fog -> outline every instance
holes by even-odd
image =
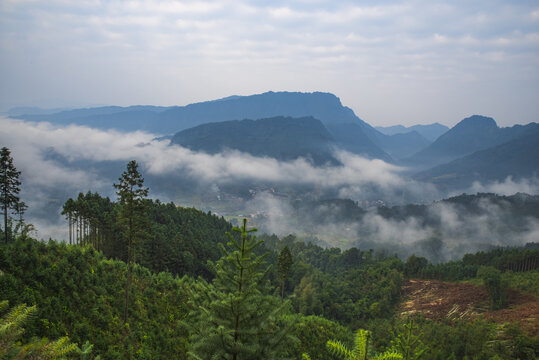
[[[539,226],[535,218],[526,220],[526,225],[520,232],[507,235],[506,227],[500,228],[497,224],[505,224],[506,214],[496,205],[484,203],[481,214],[468,214],[450,204],[437,203],[429,208],[429,218],[437,220],[437,225],[425,224],[424,219],[409,217],[402,219],[388,219],[371,210],[355,221],[344,221],[334,216],[339,209],[316,207],[311,217],[298,213],[292,202],[303,195],[300,189],[306,189],[311,199],[332,198],[347,198],[359,202],[363,208],[377,201],[383,204],[430,203],[447,195],[439,193],[433,185],[416,182],[405,177],[404,169],[378,160],[372,160],[340,150],[335,155],[342,165],[314,166],[308,160],[280,161],[233,151],[212,155],[170,145],[168,140],[158,140],[154,134],[143,132],[122,133],[115,131],[104,131],[82,126],[55,126],[48,123],[36,123],[0,117],[0,143],[11,150],[15,165],[22,173],[21,197],[29,206],[27,220],[37,226],[37,237],[63,239],[67,238],[65,221],[60,214],[61,208],[66,199],[90,190],[114,198],[113,184],[124,170],[127,162],[135,158],[140,165],[140,170],[150,186],[150,196],[185,206],[192,206],[185,194],[199,193],[216,198],[226,188],[235,185],[248,187],[252,196],[239,203],[242,213],[257,216],[255,221],[265,232],[283,235],[294,233],[317,239],[322,245],[331,246],[389,247],[405,257],[413,247],[425,250],[424,241],[431,241],[429,246],[440,246],[446,255],[439,255],[441,261],[458,256],[464,251],[482,248],[486,245],[518,245],[539,238]],[[510,177],[503,182],[475,185],[458,193],[494,192],[501,194],[513,194],[517,192],[539,194],[539,180],[535,179],[514,180]],[[278,194],[279,189],[292,190],[291,194]],[[431,239],[439,239],[443,244],[433,243]],[[324,221],[319,221],[320,214],[325,214]]]
[[[342,208],[337,204],[313,206],[299,210],[291,205],[289,201],[272,197],[269,193],[259,196],[250,202],[250,209],[256,209],[265,215],[257,217],[257,223],[263,232],[273,233],[281,237],[292,234],[325,247],[337,247],[344,249],[354,246],[364,250],[372,249],[385,252],[390,255],[395,254],[404,259],[413,254],[423,256],[436,263],[460,259],[464,254],[485,251],[497,246],[520,246],[539,240],[539,214],[520,217],[510,205],[497,203],[487,199],[481,199],[475,208],[468,208],[462,205],[444,201],[435,202],[424,207],[421,215],[414,215],[414,211],[400,207],[393,216],[383,215],[378,208],[370,208],[357,218],[351,219],[330,215],[342,213]]]

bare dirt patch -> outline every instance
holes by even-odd
[[[401,315],[407,316],[420,314],[429,319],[438,321],[446,319],[471,319],[483,316],[498,323],[513,322],[518,322],[528,334],[534,336],[538,334],[539,328],[539,299],[533,295],[525,294],[510,290],[507,309],[488,311],[488,297],[484,287],[470,284],[458,283],[451,283],[433,280],[405,279],[402,286],[403,298],[400,308]]]

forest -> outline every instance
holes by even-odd
[[[137,163],[132,160],[114,185],[118,198],[114,200],[88,191],[66,201],[63,208],[69,232],[69,241],[39,240],[30,237],[18,195],[20,183],[8,149],[2,148],[2,200],[4,241],[0,244],[0,359],[15,359],[413,359],[536,359],[539,352],[538,324],[529,327],[519,321],[501,322],[487,315],[510,309],[515,295],[533,297],[536,307],[539,294],[539,244],[531,243],[519,248],[502,248],[466,255],[459,261],[432,264],[424,257],[413,255],[404,260],[387,250],[324,248],[293,235],[283,237],[259,233],[245,220],[234,227],[223,218],[210,213],[150,199]],[[401,306],[407,299],[403,284],[411,279],[466,284],[484,290],[486,295],[469,316],[434,319],[426,313],[404,314]]]

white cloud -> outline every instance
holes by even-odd
[[[373,122],[431,122],[433,114],[437,114],[437,121],[452,123],[459,122],[461,113],[477,113],[484,100],[500,123],[531,121],[539,108],[525,97],[512,95],[518,88],[536,96],[538,91],[537,73],[526,70],[536,68],[538,60],[536,6],[505,1],[494,4],[487,2],[452,4],[440,1],[380,2],[359,5],[353,1],[333,2],[317,2],[181,1],[108,1],[11,1],[2,3],[0,42],[0,75],[4,80],[0,90],[1,108],[16,105],[55,105],[69,103],[112,103],[122,105],[138,103],[181,104],[239,93],[247,94],[267,90],[321,90],[335,92],[362,116]],[[485,59],[491,59],[489,66],[484,66]]]
[[[523,193],[532,194],[539,194],[539,178],[535,177],[531,178],[527,178],[515,180],[510,176],[509,176],[502,182],[497,181],[485,184],[482,184],[478,182],[474,182],[470,189],[468,189],[467,193],[474,193],[481,192],[494,193],[502,195],[511,195],[519,192]]]
[[[234,151],[212,155],[193,151],[179,146],[169,146],[168,141],[155,140],[155,134],[136,132],[126,134],[115,131],[105,131],[79,126],[72,125],[65,127],[54,126],[48,123],[35,123],[3,118],[0,122],[2,129],[0,140],[14,151],[20,159],[22,170],[28,174],[29,180],[41,184],[63,182],[83,183],[84,173],[80,173],[44,157],[47,149],[51,149],[72,163],[84,160],[95,162],[108,161],[128,161],[133,158],[138,160],[146,171],[154,175],[171,175],[179,172],[207,182],[229,182],[239,180],[251,180],[284,183],[296,183],[315,184],[325,187],[338,187],[352,184],[358,186],[369,183],[375,183],[382,188],[402,186],[404,182],[398,174],[402,169],[379,160],[370,160],[345,152],[335,154],[344,166],[315,167],[304,159],[285,162],[278,161],[272,158],[262,158]],[[41,166],[49,166],[55,171],[48,171],[45,176],[37,175],[43,170]],[[87,183],[93,177],[88,176]]]

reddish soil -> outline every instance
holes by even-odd
[[[539,328],[539,299],[533,295],[521,294],[515,291],[510,291],[507,308],[495,311],[488,311],[488,299],[486,291],[483,287],[470,284],[458,284],[432,280],[405,279],[402,286],[403,300],[400,311],[402,315],[408,315],[421,314],[431,320],[476,318],[482,316],[499,323],[512,322],[518,322],[528,334],[534,336],[538,334]]]
[[[529,335],[536,336],[539,332],[539,299],[533,295],[525,294],[521,294],[515,291],[510,291],[508,302],[508,307],[504,309],[489,312],[485,314],[485,317],[499,323],[510,322],[518,322],[524,331],[525,330]]]

